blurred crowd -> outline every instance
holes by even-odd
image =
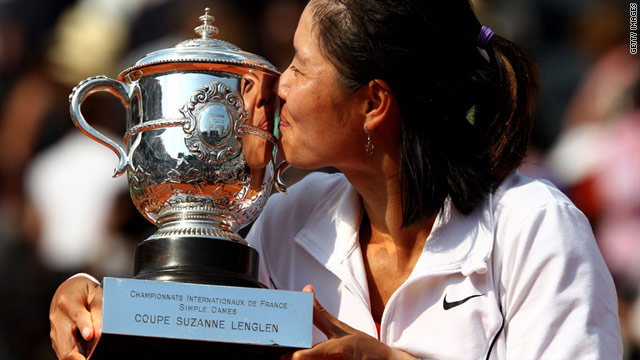
[[[0,359],[55,359],[49,340],[48,305],[59,282],[77,272],[88,272],[96,276],[131,276],[134,246],[153,232],[153,227],[136,211],[130,199],[125,177],[111,178],[117,156],[75,130],[70,119],[68,97],[73,87],[87,77],[103,74],[113,78],[150,51],[174,46],[178,42],[197,36],[193,31],[204,8],[210,6],[220,32],[218,38],[234,43],[244,50],[262,55],[282,70],[287,66],[292,54],[292,36],[305,0],[0,0]],[[539,106],[532,151],[522,171],[531,176],[549,179],[564,191],[589,218],[600,247],[617,284],[626,359],[640,358],[640,185],[640,55],[629,54],[629,2],[613,0],[473,0],[482,23],[522,46],[539,66],[541,82]],[[106,94],[94,94],[85,101],[82,111],[91,124],[115,140],[122,137],[125,125],[124,109],[116,99]]]

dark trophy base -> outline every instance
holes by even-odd
[[[101,338],[89,359],[94,360],[149,360],[172,359],[209,359],[213,360],[242,359],[279,359],[281,355],[297,350],[293,348],[214,342],[174,339],[165,339],[145,337],[105,334]]]
[[[203,238],[165,238],[144,241],[138,245],[135,256],[134,271],[134,278],[144,280],[171,281],[176,282],[249,287],[265,287],[257,281],[259,257],[257,251],[248,245],[228,240]]]
[[[300,347],[283,346],[278,344],[244,343],[228,336],[230,329],[237,330],[238,323],[245,325],[252,321],[264,321],[255,311],[269,314],[272,318],[268,329],[273,330],[274,316],[288,318],[290,314],[267,308],[260,309],[260,296],[268,299],[274,292],[287,293],[282,303],[286,302],[293,312],[297,300],[289,296],[299,294],[266,289],[257,281],[258,265],[258,252],[248,245],[232,241],[202,238],[166,238],[149,240],[140,243],[136,251],[134,270],[134,280],[124,278],[125,283],[153,284],[152,294],[168,292],[180,296],[180,301],[175,301],[170,310],[162,309],[170,300],[131,299],[135,290],[127,288],[113,290],[108,288],[105,279],[103,313],[103,335],[89,356],[89,360],[118,359],[173,359],[200,358],[223,359],[279,359],[282,354],[294,351]],[[116,306],[130,307],[134,302],[146,301],[143,310],[134,311],[139,320],[141,314],[152,316],[163,315],[164,321],[154,325],[154,331],[162,325],[168,330],[168,337],[160,335],[147,336],[146,332],[137,330],[138,323],[133,323],[133,313],[127,315],[123,322],[129,325],[115,329],[106,323],[119,315],[106,304],[123,304]],[[174,333],[185,330],[184,320],[187,316],[191,320],[199,317],[208,321],[222,318],[223,325],[227,328],[219,341],[213,334],[210,340],[173,338]],[[205,288],[205,297],[231,293],[228,297],[237,299],[244,306],[228,307],[236,317],[226,318],[211,313],[212,307],[188,302],[193,291]],[[199,313],[178,311],[191,304]],[[253,288],[259,298],[246,295],[248,290],[243,288]],[[274,328],[283,333],[288,324],[281,323]],[[175,290],[178,286],[195,288],[181,293]],[[240,336],[247,336],[247,331],[235,331]],[[156,281],[167,282],[164,286]],[[205,287],[196,284],[214,285]],[[309,336],[311,325],[309,320]]]

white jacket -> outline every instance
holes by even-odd
[[[427,240],[422,254],[407,281],[398,288],[388,301],[382,317],[380,341],[423,359],[621,359],[622,345],[614,284],[601,256],[586,218],[558,189],[543,181],[532,180],[516,172],[507,178],[498,190],[471,214],[465,217],[449,206],[439,215]],[[343,175],[314,173],[290,188],[289,195],[273,195],[246,239],[260,252],[260,281],[277,289],[300,290],[307,284],[313,284],[319,302],[331,313],[347,324],[377,338],[376,326],[371,315],[367,282],[358,237],[358,228],[363,212],[360,197]],[[314,343],[327,338],[314,328]]]

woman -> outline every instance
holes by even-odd
[[[584,216],[554,186],[527,178],[516,171],[526,151],[536,90],[534,66],[513,44],[480,25],[467,1],[312,0],[303,12],[294,39],[295,56],[290,67],[281,76],[278,91],[283,103],[280,126],[283,155],[292,165],[302,168],[337,167],[342,174],[311,174],[290,189],[289,195],[274,195],[247,238],[261,253],[260,281],[275,288],[314,291],[317,301],[314,306],[314,339],[318,345],[292,354],[293,359],[544,358],[620,357],[622,349],[614,286]],[[78,329],[87,341],[99,335],[101,289],[83,276],[63,282],[51,303],[52,340],[59,357],[79,358],[73,333]]]

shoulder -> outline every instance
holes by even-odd
[[[584,214],[557,188],[547,181],[531,179],[517,173],[508,178],[496,194],[493,212],[494,216],[495,255],[503,261],[509,272],[518,267],[531,267],[536,269],[532,277],[551,276],[558,271],[563,272],[569,269],[588,268],[606,277],[608,272],[600,254],[590,223]],[[548,272],[543,269],[555,268],[554,272]],[[514,274],[525,274],[521,270]]]
[[[500,189],[496,192],[493,207],[494,234],[498,253],[516,262],[521,261],[525,263],[552,261],[562,263],[564,267],[589,264],[603,266],[597,245],[588,218],[556,187],[548,181],[531,179],[523,175],[516,173],[505,180]]]
[[[542,209],[550,207],[568,207],[577,209],[568,197],[549,181],[542,179],[532,179],[518,172],[516,172],[506,178],[495,193],[495,210],[500,216],[505,214],[526,217],[536,213]]]
[[[502,230],[510,233],[534,232],[546,230],[555,232],[559,235],[577,231],[584,237],[593,238],[590,224],[584,215],[563,192],[550,182],[542,179],[533,179],[516,172],[505,179],[494,195],[491,211],[498,231]]]
[[[288,188],[288,194],[276,193],[269,198],[265,207],[252,228],[252,233],[254,228],[260,229],[261,236],[266,238],[268,234],[277,233],[279,238],[292,239],[299,230],[303,228],[318,209],[337,194],[344,192],[349,183],[342,173],[336,173],[312,172],[296,183]]]

